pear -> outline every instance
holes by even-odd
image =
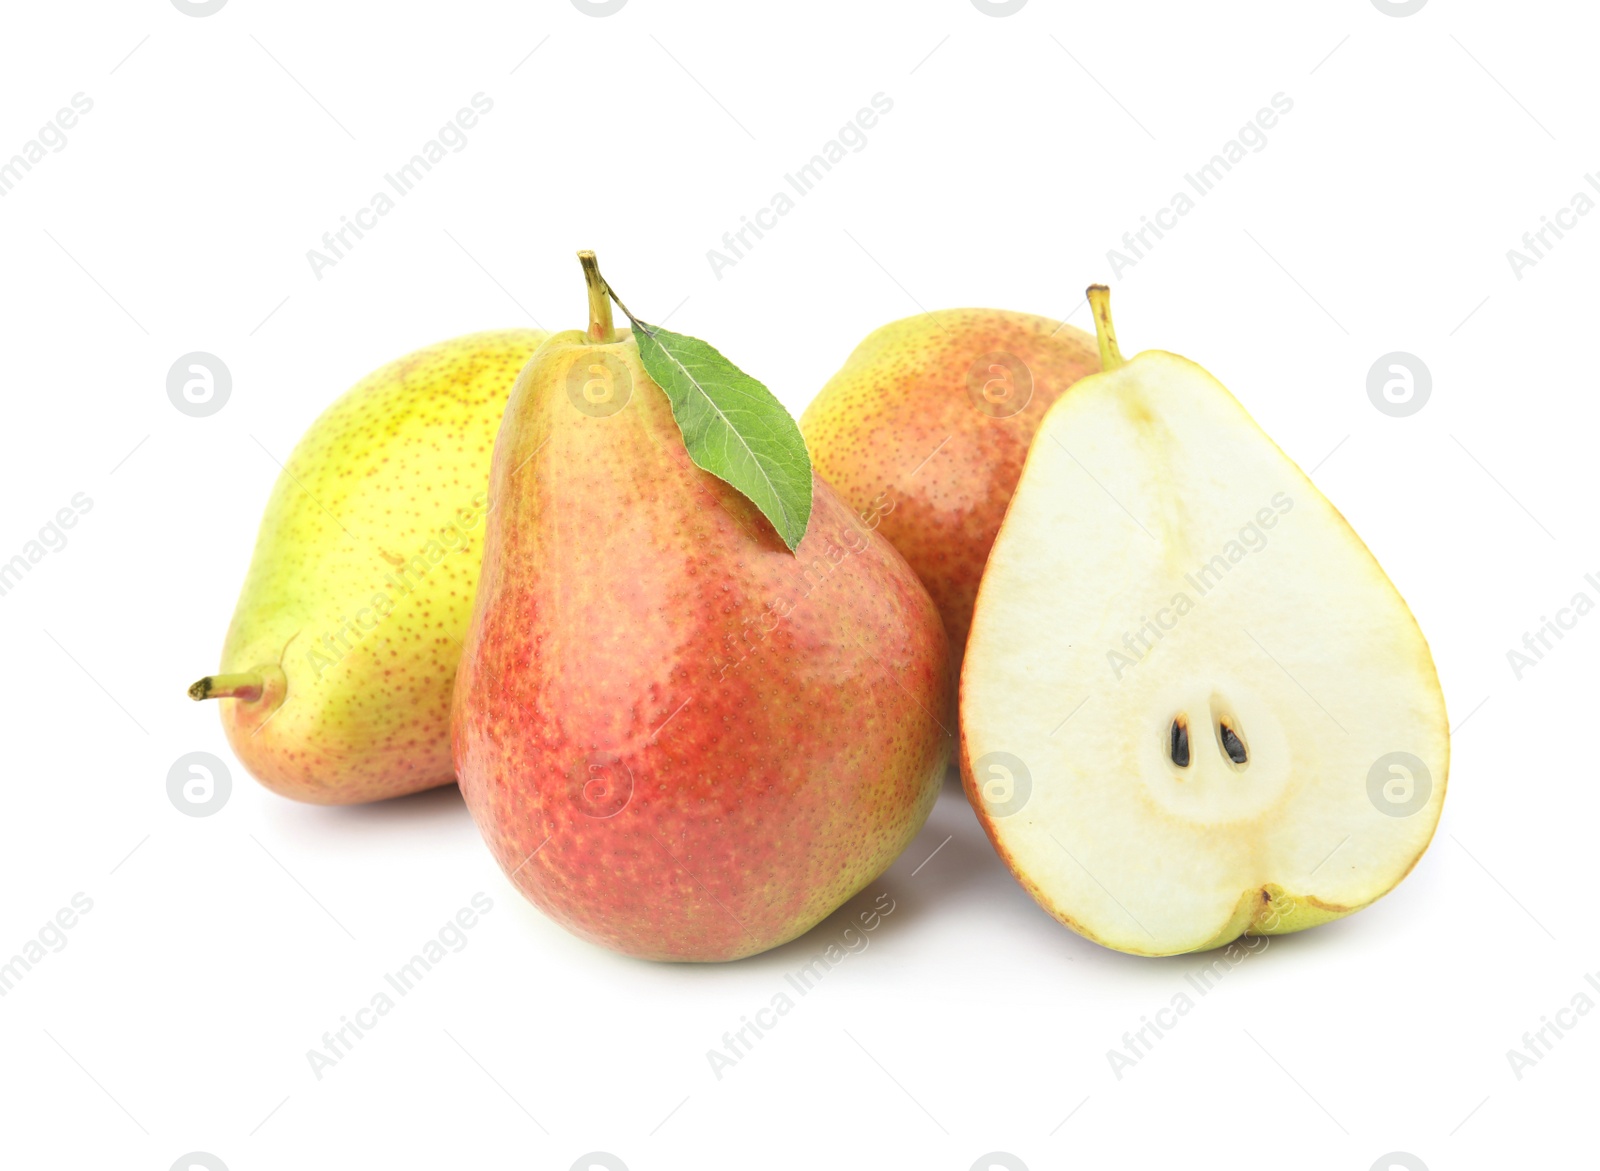
[[[311,426],[289,457],[271,495],[222,653],[221,673],[201,679],[189,689],[193,699],[220,699],[225,732],[241,763],[265,786],[288,797],[321,804],[352,804],[405,794],[452,782],[448,719],[455,671],[476,590],[494,436],[516,375],[548,334],[516,328],[469,335],[424,348],[376,370],[343,395]]]
[[[500,865],[527,898],[576,935],[631,956],[674,961],[727,961],[769,949],[808,930],[884,870],[921,828],[939,789],[950,740],[939,720],[953,697],[947,644],[933,602],[903,559],[815,475],[810,526],[793,553],[747,497],[692,462],[665,392],[647,375],[633,332],[613,329],[607,290],[589,255],[590,328],[553,335],[517,380],[495,448],[484,568],[455,693],[454,756],[464,798]]]
[[[1450,759],[1447,713],[1427,643],[1397,590],[1341,515],[1215,379],[1188,359],[1155,350],[1124,361],[1117,347],[1104,287],[1091,290],[1105,371],[1081,382],[1048,413],[1038,432],[981,584],[960,685],[961,753],[967,794],[991,840],[1023,886],[1059,921],[1107,947],[1142,955],[1166,955],[1222,946],[1240,936],[1296,932],[1366,907],[1401,882],[1427,848],[1440,816]]]
[[[1094,338],[1077,329],[1040,316],[990,309],[943,310],[893,322],[867,336],[804,412],[800,422],[819,472],[904,555],[934,597],[959,662],[983,569],[1035,432],[1050,405],[1083,376],[1100,370]]]

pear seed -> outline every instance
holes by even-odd
[[[1174,764],[1182,768],[1188,767],[1191,761],[1191,757],[1186,717],[1179,716],[1172,722],[1170,740],[1170,755]]]

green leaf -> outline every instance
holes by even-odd
[[[798,425],[772,393],[704,341],[635,321],[635,333],[645,371],[667,394],[690,456],[696,465],[726,481],[752,501],[769,520],[792,552],[806,533],[812,506],[812,474],[810,457]]]

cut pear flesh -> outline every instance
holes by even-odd
[[[1406,876],[1432,838],[1445,792],[1449,745],[1444,704],[1427,644],[1400,595],[1344,519],[1209,373],[1175,354],[1148,352],[1078,384],[1051,409],[1036,438],[982,580],[961,683],[962,760],[968,795],[998,851],[1039,904],[1074,930],[1112,949],[1160,956],[1220,946],[1243,934],[1274,934],[1316,925],[1372,903]]]

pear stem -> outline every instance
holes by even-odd
[[[1126,362],[1118,345],[1109,305],[1110,291],[1107,286],[1097,284],[1089,287],[1086,294],[1094,316],[1098,344],[1103,370],[1110,371],[1122,367]]]
[[[190,686],[188,693],[191,699],[198,701],[209,699],[232,698],[255,702],[261,697],[265,680],[259,672],[224,674],[204,677]]]
[[[592,341],[603,344],[612,343],[615,339],[611,306],[611,293],[598,268],[595,252],[588,250],[578,251],[578,257],[584,273],[588,293],[589,315],[588,336]]]

